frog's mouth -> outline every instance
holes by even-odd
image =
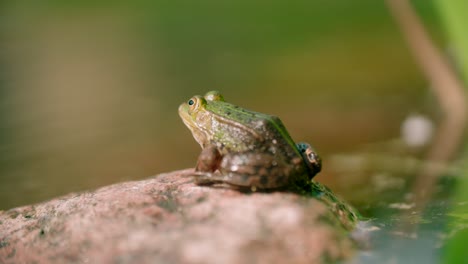
[[[188,113],[188,107],[186,103],[184,103],[180,105],[178,111],[179,115],[181,118],[183,122],[190,130],[197,129],[195,124],[192,119],[192,118]]]
[[[188,112],[188,106],[185,102],[179,106],[178,112],[184,124],[188,127],[196,141],[199,143],[202,148],[204,147],[206,140],[206,134],[205,136],[206,131],[205,131],[200,127],[199,127],[193,119],[193,118]]]

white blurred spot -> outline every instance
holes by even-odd
[[[412,114],[406,118],[403,122],[401,128],[401,134],[402,138],[408,146],[415,147],[419,147],[427,144],[432,137],[433,133],[434,126],[432,121],[428,118],[422,115],[418,114]]]
[[[379,174],[377,174],[372,177],[372,183],[375,189],[379,192],[380,192],[393,189],[398,189],[402,188],[405,184],[405,179],[390,176],[390,175],[383,173]]]
[[[411,209],[415,207],[415,204],[413,203],[391,203],[393,204],[389,204],[389,208],[404,210],[408,210]]]

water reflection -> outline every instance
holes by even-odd
[[[464,188],[456,185],[466,184],[466,161],[462,159],[456,161],[447,166],[445,162],[436,162],[425,160],[423,155],[418,155],[402,140],[392,140],[392,141],[369,145],[355,152],[335,155],[329,161],[334,171],[336,179],[342,179],[342,184],[338,186],[342,192],[359,208],[364,217],[364,221],[354,235],[363,248],[351,263],[439,263],[447,250],[447,243],[462,234],[466,228],[466,216],[468,211],[466,195],[462,195],[454,200],[454,194],[457,189],[466,193]],[[428,168],[441,173],[438,178],[432,180],[433,186],[429,189],[415,189],[415,178]],[[425,199],[421,201],[421,193],[427,193]],[[421,149],[420,153],[428,152]]]

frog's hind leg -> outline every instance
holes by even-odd
[[[248,175],[233,173],[229,173],[229,183],[233,185],[238,186],[241,188],[248,188],[253,192],[257,191],[261,191],[263,192],[269,190],[274,190],[283,188],[286,184],[287,177],[280,177],[273,179],[267,175],[259,174],[252,175]]]

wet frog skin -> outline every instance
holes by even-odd
[[[320,158],[308,143],[295,143],[278,117],[248,110],[226,102],[221,94],[216,91],[210,91],[203,97],[198,95],[191,98],[179,106],[179,114],[184,123],[191,131],[195,139],[202,148],[195,170],[195,180],[197,184],[203,184],[226,183],[234,186],[247,187],[254,189],[269,189],[287,186],[291,179],[307,175],[310,180],[321,170],[321,162]]]

